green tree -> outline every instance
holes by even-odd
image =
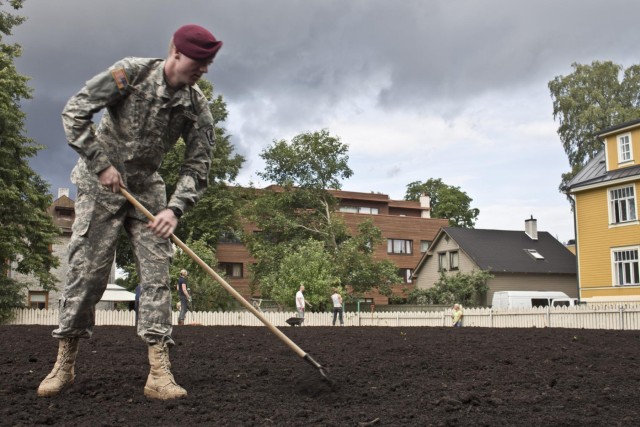
[[[480,212],[478,208],[471,208],[472,199],[463,191],[458,187],[446,185],[440,178],[436,179],[431,178],[425,182],[416,181],[407,185],[407,189],[404,200],[419,201],[420,196],[427,194],[430,198],[431,216],[434,218],[448,219],[451,226],[467,228],[473,228],[476,220]]]
[[[269,219],[269,211],[261,211],[267,216],[262,218],[272,225],[268,228],[261,228],[269,231],[272,239],[274,232],[286,232],[288,228],[294,233],[303,233],[300,237],[305,238],[307,233],[313,238],[325,240],[335,248],[346,231],[343,223],[335,217],[334,212],[338,202],[326,189],[341,189],[341,180],[349,178],[353,173],[348,164],[348,146],[342,143],[338,137],[332,137],[326,129],[318,132],[304,133],[294,137],[290,143],[284,140],[276,141],[260,154],[266,163],[264,172],[258,172],[259,177],[283,187],[285,191],[268,194],[260,200],[276,204],[274,211],[279,216]]]
[[[459,272],[455,274],[448,274],[442,271],[438,280],[431,289],[414,289],[409,296],[408,301],[412,303],[423,304],[449,304],[460,303],[465,306],[476,306],[482,304],[484,298],[488,290],[487,281],[493,277],[489,272],[481,270],[468,273]]]
[[[310,301],[326,300],[330,286],[351,286],[354,292],[365,292],[376,287],[385,293],[390,289],[389,284],[398,282],[397,268],[390,262],[374,260],[372,249],[379,238],[379,230],[371,225],[361,227],[360,233],[353,237],[341,217],[336,214],[337,201],[327,189],[339,189],[341,180],[350,177],[352,172],[348,165],[348,147],[340,142],[339,138],[331,136],[327,130],[297,135],[291,142],[276,141],[261,154],[266,163],[265,170],[258,175],[276,184],[275,188],[255,192],[257,197],[247,201],[243,213],[262,231],[245,237],[245,242],[256,262],[252,269],[252,286],[255,291],[259,285],[262,294],[292,306],[295,299],[284,300],[296,292],[301,281],[305,281],[307,297]],[[299,259],[298,253],[306,253],[315,260],[314,268],[305,269],[303,265],[293,270],[290,266],[293,260]],[[310,281],[309,272],[321,265],[325,270],[316,281]],[[287,273],[287,280],[278,280],[284,269]],[[301,276],[294,279],[294,273]]]
[[[331,136],[328,131],[324,130],[319,132],[307,133],[294,137],[290,143],[284,140],[276,141],[260,154],[266,163],[264,172],[257,173],[260,177],[282,187],[282,191],[264,191],[259,194],[252,206],[246,211],[259,228],[268,232],[270,241],[290,241],[296,239],[304,240],[311,238],[324,241],[335,249],[341,240],[347,237],[347,231],[342,220],[334,214],[338,202],[326,189],[341,189],[340,180],[352,176],[352,171],[348,165],[348,147],[340,142],[339,138]]]
[[[376,227],[371,219],[367,219],[358,225],[358,233],[352,237],[343,241],[335,251],[334,264],[339,282],[350,286],[354,295],[361,295],[372,289],[373,284],[382,295],[390,296],[392,291],[391,286],[398,283],[401,279],[399,275],[397,266],[391,260],[374,260],[374,248],[384,241],[380,229]]]
[[[569,172],[562,174],[560,190],[604,147],[596,135],[598,131],[640,117],[640,65],[633,65],[623,71],[623,67],[610,61],[594,61],[589,65],[572,63],[573,72],[565,76],[556,76],[548,85],[553,103],[553,117],[560,124],[557,131],[571,168]]]
[[[310,239],[293,246],[283,252],[283,256],[273,268],[260,278],[260,289],[280,305],[290,307],[295,306],[295,295],[301,285],[305,285],[305,298],[315,309],[322,308],[331,292],[331,287],[340,282],[335,273],[332,261],[327,255],[324,248],[323,242]]]
[[[227,184],[235,180],[244,161],[244,157],[234,152],[234,148],[226,131],[220,124],[225,121],[228,115],[226,103],[221,95],[214,97],[213,93],[214,89],[212,84],[205,80],[201,80],[197,83],[207,97],[213,100],[208,104],[216,125],[215,129],[216,141],[212,153],[212,161],[209,176],[209,186],[196,206],[188,212],[181,219],[175,234],[184,241],[188,238],[200,239],[207,235],[207,243],[214,248],[221,233],[232,231],[239,227],[238,206],[241,200],[242,193]],[[184,158],[185,146],[184,142],[181,138],[174,148],[168,153],[163,162],[160,172],[167,186],[167,198],[171,195],[175,189],[179,175],[181,165]]]
[[[58,265],[58,260],[49,250],[59,232],[46,211],[52,201],[47,183],[29,167],[28,159],[34,156],[42,147],[23,135],[25,114],[20,110],[20,99],[31,99],[31,89],[27,86],[28,78],[19,74],[14,66],[14,59],[21,55],[21,47],[16,44],[5,44],[2,40],[4,36],[10,35],[13,27],[22,24],[24,18],[2,10],[0,14],[0,259],[2,263],[0,274],[0,323],[9,319],[13,308],[21,306],[24,300],[23,290],[27,285],[8,277],[7,270],[12,263],[16,272],[34,277],[44,290],[54,289],[56,280],[50,270]],[[8,3],[13,9],[17,10],[22,7],[22,1],[14,0]]]
[[[348,146],[340,142],[340,138],[331,136],[327,129],[318,132],[304,133],[294,137],[290,143],[284,140],[277,141],[260,155],[266,162],[265,171],[258,174],[262,178],[283,186],[291,185],[303,188],[320,190],[341,188],[340,180],[350,178],[353,173],[348,164]]]
[[[191,310],[196,311],[224,311],[236,305],[232,296],[194,260],[182,250],[178,249],[173,262],[170,268],[170,274],[173,294],[175,302],[180,300],[177,294],[177,286],[180,270],[185,269],[189,272],[187,284],[193,300]],[[198,240],[189,240],[184,243],[192,250],[209,266],[217,266],[217,260],[214,251],[208,246],[205,239]],[[219,274],[224,277],[224,274]]]

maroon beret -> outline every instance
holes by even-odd
[[[222,41],[218,41],[208,30],[198,25],[191,24],[180,27],[173,35],[174,44],[178,51],[190,58],[196,60],[204,60],[213,59],[222,45]]]

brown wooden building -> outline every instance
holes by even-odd
[[[404,281],[393,286],[393,293],[402,299],[414,286],[411,277],[414,269],[441,227],[448,227],[448,220],[430,218],[429,197],[422,197],[420,202],[393,200],[387,195],[376,193],[366,193],[332,190],[330,191],[339,201],[339,211],[351,231],[355,233],[359,224],[366,219],[372,219],[373,223],[381,230],[384,242],[375,248],[375,258],[380,259],[388,259],[395,263]],[[252,295],[249,286],[248,266],[254,262],[248,251],[239,240],[222,238],[219,242],[217,249],[217,256],[221,270],[225,272],[227,281],[246,298],[256,297],[259,295]],[[389,298],[375,293],[365,295],[366,301],[378,304],[389,304]],[[254,231],[250,225],[245,231]]]

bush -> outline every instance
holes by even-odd
[[[21,291],[23,286],[14,280],[3,275],[0,278],[0,324],[6,323],[12,319],[14,309],[24,307],[23,303],[24,297]]]

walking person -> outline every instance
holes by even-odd
[[[126,231],[136,259],[140,288],[139,314],[137,333],[147,344],[150,370],[144,389],[145,397],[164,400],[187,396],[187,391],[177,384],[170,370],[169,349],[174,343],[171,337],[171,293],[169,271],[173,248],[169,238],[175,229],[181,215],[195,205],[207,186],[214,140],[214,124],[207,100],[195,82],[207,72],[222,44],[205,28],[195,25],[184,25],[174,32],[166,59],[125,58],[89,80],[82,89],[67,102],[62,114],[64,128],[69,144],[81,157],[72,172],[72,180],[78,188],[74,222],[69,247],[69,269],[60,303],[59,327],[51,334],[59,340],[58,356],[52,371],[40,384],[37,392],[39,396],[55,396],[75,381],[74,369],[80,338],[91,338],[95,322],[95,307],[106,288],[120,230]],[[164,157],[181,136],[186,148],[175,191],[167,200],[165,185],[158,171]],[[150,224],[119,191],[125,187],[156,216]],[[92,117],[103,111],[99,125],[95,126]]]
[[[188,274],[187,270],[182,269],[180,272],[180,277],[178,281],[177,289],[180,300],[180,311],[178,321],[178,325],[184,325],[186,314],[191,308],[192,299],[189,292],[187,284],[187,278]]]
[[[337,288],[333,288],[333,293],[331,297],[333,305],[333,320],[332,324],[334,327],[336,323],[336,319],[339,315],[340,326],[344,326],[343,317],[343,306],[342,308],[343,301],[342,297],[339,292]]]

